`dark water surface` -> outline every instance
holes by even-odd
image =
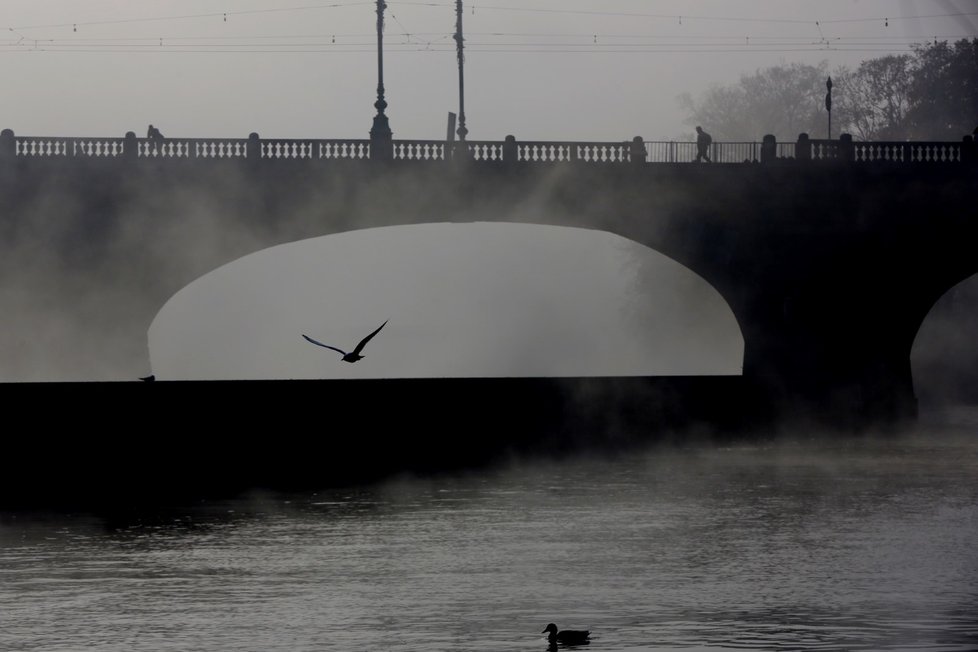
[[[541,631],[547,623],[593,630],[590,650],[743,649],[978,650],[978,411],[956,411],[953,424],[923,422],[914,434],[883,439],[820,440],[798,431],[790,441],[657,449],[613,459],[579,458],[545,463],[520,461],[507,468],[465,476],[401,480],[376,487],[312,494],[254,495],[235,500],[111,519],[86,514],[0,514],[0,650],[65,651],[251,650],[293,652],[320,650],[547,650]]]

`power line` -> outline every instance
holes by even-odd
[[[637,18],[648,18],[675,21],[680,25],[683,20],[690,21],[813,25],[817,27],[822,24],[865,23],[884,23],[900,21],[978,16],[978,11],[968,12],[952,12],[940,14],[922,14],[913,16],[811,19],[765,18],[701,14],[663,14],[643,12],[633,12],[479,5],[470,5],[472,12],[478,10],[523,13],[565,14],[574,15]],[[66,21],[57,23],[8,27],[8,31],[17,31],[86,26],[97,26],[215,18],[220,17],[226,20],[229,16],[295,12],[372,5],[370,0],[356,0],[345,2],[260,9],[163,16],[95,21]],[[405,1],[396,3],[402,6],[418,6],[448,9],[455,5],[444,2],[420,2]]]
[[[100,21],[81,21],[39,25],[31,25],[6,28],[11,31],[60,28],[71,27],[75,29],[79,26],[96,26],[196,19],[221,17],[225,19],[230,16],[237,15],[280,13],[348,7],[375,4],[367,0],[326,4],[236,11],[149,17],[141,18],[119,19]]]

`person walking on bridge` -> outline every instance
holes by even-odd
[[[712,162],[709,154],[709,150],[712,143],[712,139],[711,135],[703,130],[701,126],[696,126],[697,138],[697,154],[695,162],[699,162],[704,159],[707,162]]]

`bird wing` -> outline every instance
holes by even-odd
[[[311,343],[326,348],[339,352],[345,356],[348,354],[344,351],[338,348],[324,344],[311,338],[304,334],[301,336]]]
[[[361,340],[352,353],[355,355],[359,355],[359,354],[370,339],[372,338],[386,325],[387,321],[385,321],[380,327]]]

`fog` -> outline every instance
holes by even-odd
[[[176,294],[162,309],[148,332],[152,371],[161,379],[305,378],[740,374],[744,343],[732,313],[718,293],[689,270],[650,249],[606,232],[525,224],[447,223],[367,229],[285,244],[248,255],[202,277]],[[389,324],[364,348],[364,359],[354,364],[343,362],[339,353],[308,344],[301,334],[348,351],[387,319]]]
[[[289,0],[85,0],[5,0],[1,16],[0,67],[6,99],[2,126],[23,135],[120,136],[131,129],[142,135],[150,122],[173,137],[245,137],[254,130],[269,138],[366,138],[376,100],[375,2],[293,2]],[[503,0],[464,2],[466,109],[469,138],[499,140],[511,133],[524,140],[622,140],[639,134],[650,140],[669,140],[692,132],[675,98],[686,92],[696,96],[712,85],[735,83],[741,74],[788,61],[815,64],[825,60],[833,68],[892,52],[908,52],[911,42],[969,37],[976,33],[976,18],[969,0],[698,0],[695,4],[682,0],[540,0],[518,3]],[[385,87],[394,138],[442,138],[448,111],[458,111],[454,2],[389,2],[385,30]]]

